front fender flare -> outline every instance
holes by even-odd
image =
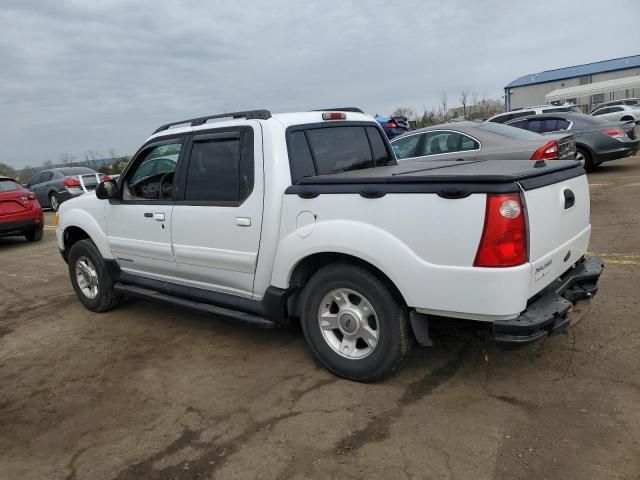
[[[57,229],[57,237],[60,250],[64,250],[64,231],[71,227],[76,227],[86,232],[100,252],[103,258],[108,259],[113,259],[114,257],[109,246],[108,239],[105,231],[94,217],[88,212],[82,209],[74,208],[65,211],[60,217],[60,223]]]

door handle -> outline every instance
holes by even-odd
[[[251,226],[251,218],[249,217],[236,217],[236,225],[241,226]]]
[[[154,220],[161,222],[164,222],[165,220],[165,214],[163,213],[154,213],[153,216]]]
[[[144,217],[147,218],[152,218],[153,216],[154,215],[150,212],[146,212],[145,214],[144,212]]]

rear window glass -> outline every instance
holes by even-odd
[[[389,155],[379,129],[372,127],[366,127],[366,129],[374,159],[375,166],[382,166],[388,164],[390,160]]]
[[[508,138],[524,140],[535,140],[540,138],[539,134],[511,126],[495,123],[487,122],[477,126],[476,128],[494,133]]]
[[[244,200],[249,194],[253,185],[253,163],[242,162],[240,134],[233,136],[217,138],[206,141],[194,141],[188,167],[185,191],[185,200],[220,202],[238,202]]]
[[[317,173],[321,175],[374,167],[372,154],[364,127],[355,126],[351,127],[327,128],[310,129],[305,132],[316,164]]]
[[[537,112],[529,110],[524,111],[516,111],[497,116],[489,121],[495,123],[504,123],[510,120],[518,118],[535,114]]]
[[[15,182],[11,180],[0,180],[0,193],[15,191],[16,191],[22,188],[20,185]]]
[[[79,167],[74,167],[70,168],[62,168],[58,170],[64,175],[67,176],[74,175],[89,174],[93,174],[98,173],[94,170],[89,168]]]

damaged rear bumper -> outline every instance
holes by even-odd
[[[602,260],[596,257],[584,257],[564,274],[553,282],[533,298],[528,305],[526,310],[517,318],[509,320],[501,320],[493,322],[493,332],[496,343],[507,346],[526,345],[548,336],[563,332],[571,325],[581,320],[589,310],[592,297],[597,293],[599,279],[604,267]]]

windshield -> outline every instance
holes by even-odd
[[[503,136],[508,138],[522,140],[538,140],[541,135],[537,133],[503,124],[490,122],[486,122],[477,126],[476,128]]]

